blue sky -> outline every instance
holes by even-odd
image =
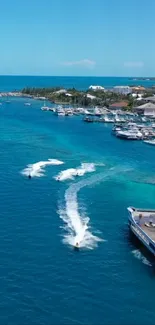
[[[126,1],[122,0],[31,0],[24,1],[19,0],[5,0],[1,2],[0,11],[1,15],[0,24],[1,35],[0,62],[0,74],[38,75],[97,76],[155,76],[155,44],[154,40],[155,26],[154,14],[155,12],[155,1],[133,0]]]

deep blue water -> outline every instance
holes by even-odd
[[[105,87],[106,88],[112,87],[118,85],[142,85],[146,87],[151,87],[149,86],[155,85],[155,81],[147,80],[131,80],[130,78],[126,77],[60,77],[52,76],[54,77],[40,76],[0,76],[0,91],[7,91],[20,90],[27,86],[30,87],[57,87],[55,86],[70,88],[74,87],[77,89],[82,90],[86,90],[91,85],[101,85]]]
[[[154,302],[155,282],[155,269],[153,260],[130,236],[127,224],[127,209],[129,205],[141,207],[150,207],[155,208],[155,148],[140,142],[128,142],[117,139],[111,135],[111,127],[103,124],[88,124],[83,122],[80,117],[58,117],[49,112],[44,112],[39,109],[43,103],[31,100],[32,106],[26,107],[23,99],[12,99],[10,105],[4,102],[0,109],[0,240],[0,324],[87,324],[91,325],[100,324],[155,324]],[[82,220],[89,216],[89,232],[104,240],[91,249],[84,247],[78,252],[73,250],[72,246],[64,242],[65,235],[72,237],[69,226],[70,218],[77,219],[77,207],[79,211],[78,217]],[[78,178],[57,182],[54,178],[60,171],[80,166],[81,162],[90,163],[96,163],[96,170]],[[64,164],[60,165],[46,166],[44,177],[34,177],[30,180],[19,173],[29,165],[49,158],[61,160]],[[64,217],[67,221],[65,228]]]

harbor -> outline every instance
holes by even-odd
[[[155,115],[151,116],[147,116],[140,114],[135,113],[127,112],[120,110],[113,111],[106,108],[107,107],[99,108],[97,107],[93,108],[71,107],[63,107],[61,104],[56,107],[48,107],[44,106],[41,108],[42,110],[51,111],[56,115],[65,117],[70,116],[81,116],[83,121],[87,123],[97,123],[110,124],[112,127],[111,133],[118,138],[122,139],[131,140],[144,140],[147,144],[150,139],[150,144],[155,144]]]
[[[125,98],[124,101],[115,102],[111,102],[106,106],[83,106],[67,104],[64,105],[52,103],[47,97],[43,96],[47,90],[43,92],[40,90],[37,96],[30,91],[26,93],[25,91],[15,92],[4,92],[0,94],[1,99],[0,104],[2,106],[4,99],[6,103],[10,103],[11,98],[15,97],[25,99],[24,105],[28,107],[32,105],[32,99],[37,100],[44,103],[40,107],[43,112],[48,111],[59,117],[67,117],[80,116],[82,121],[86,123],[101,123],[110,126],[111,134],[117,138],[124,140],[133,140],[144,141],[145,144],[150,145],[155,145],[155,103],[154,89],[152,89],[152,96],[148,97],[145,96],[150,89],[146,89],[143,87],[132,88],[132,94],[130,87],[114,87],[109,94],[105,88],[100,86],[90,86],[88,91],[93,92],[94,96],[90,94],[92,103],[99,92],[109,97],[111,93],[119,96],[120,99]],[[69,98],[68,94],[71,95],[71,91],[66,93],[63,89],[55,91],[56,96],[62,95]],[[129,102],[126,101],[134,97],[133,103],[133,107],[129,107]],[[137,91],[137,96],[135,100],[135,91]],[[74,89],[73,93],[75,93]]]

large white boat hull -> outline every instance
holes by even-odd
[[[152,240],[143,230],[138,224],[135,220],[133,216],[133,212],[134,212],[133,208],[129,207],[128,210],[129,214],[128,218],[129,224],[129,226],[132,232],[149,251],[155,256],[155,241]],[[140,211],[145,211],[143,210],[137,209]],[[149,211],[152,212],[152,210]],[[155,214],[155,209],[154,212]]]

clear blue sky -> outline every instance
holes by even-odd
[[[0,6],[0,28],[1,32],[0,63],[0,74],[39,75],[68,75],[121,76],[155,76],[155,44],[154,40],[155,28],[155,21],[154,17],[155,9],[155,0],[127,0],[31,0],[3,0]]]

